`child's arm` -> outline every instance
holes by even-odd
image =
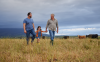
[[[43,32],[48,32],[46,31],[40,31]]]
[[[37,33],[37,31],[34,32]]]

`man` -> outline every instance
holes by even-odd
[[[35,34],[36,36],[35,32],[35,28],[33,19],[31,19],[32,15],[30,11],[27,15],[28,17],[24,19],[23,24],[24,32],[26,35],[27,45],[29,42],[30,32],[32,35],[32,39],[31,44],[32,44],[35,38]]]
[[[57,27],[57,34],[58,32],[58,21],[54,18],[54,14],[51,14],[51,19],[48,20],[46,27],[46,32],[49,25],[49,32],[51,40],[50,43],[52,43],[53,46],[53,42],[55,34],[55,33]]]

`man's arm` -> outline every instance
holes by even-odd
[[[33,22],[33,27],[35,32],[35,27]]]
[[[58,32],[58,26],[57,28],[57,34]]]
[[[57,34],[58,32],[58,20],[56,24],[57,28]]]
[[[25,33],[27,33],[25,26],[26,26],[26,23],[23,23],[24,34]]]
[[[49,19],[47,22],[46,29],[46,31],[47,33],[47,29],[49,24]]]

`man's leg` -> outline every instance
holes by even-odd
[[[50,30],[49,29],[50,39],[53,40],[53,32]]]
[[[56,31],[51,31],[53,32],[53,37],[52,46],[54,42],[55,32]]]
[[[28,30],[26,34],[27,46],[29,44],[29,40],[30,34],[30,30]]]
[[[55,36],[55,31],[53,31],[53,40]]]
[[[50,44],[51,42],[53,46],[53,31],[49,30],[50,37],[51,39]]]
[[[35,38],[36,33],[35,32],[33,28],[31,31],[32,36],[32,40],[31,42],[32,44]]]

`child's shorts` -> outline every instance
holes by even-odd
[[[35,38],[39,39],[38,38],[40,39],[40,36],[39,36]]]

